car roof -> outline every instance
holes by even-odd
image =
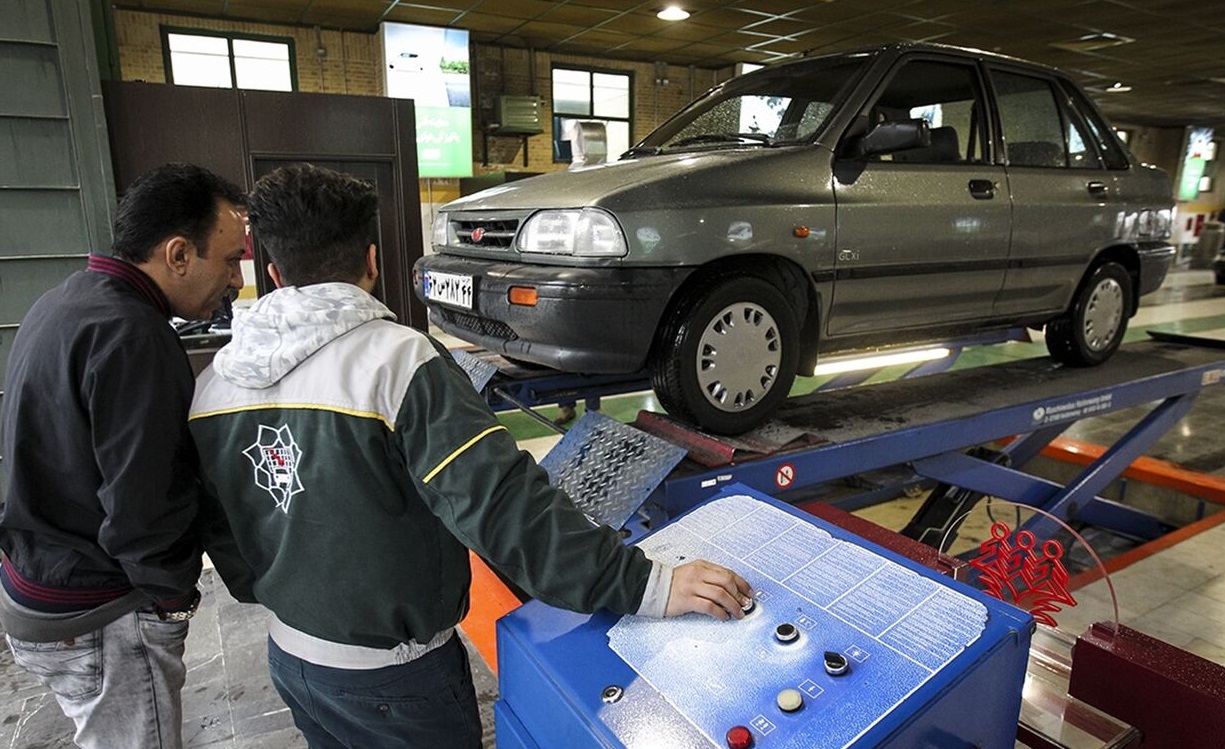
[[[868,56],[877,57],[886,56],[895,57],[906,53],[924,52],[960,58],[1005,63],[1051,74],[1067,77],[1066,73],[1055,67],[1014,57],[978,49],[932,43],[909,42],[905,43],[892,43],[854,48],[822,55],[817,55],[761,68],[745,75],[754,75],[771,71],[782,71],[793,66],[799,67],[818,61],[824,62],[857,56]]]

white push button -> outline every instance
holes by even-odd
[[[803,698],[801,694],[798,690],[791,688],[782,690],[778,694],[776,700],[778,707],[785,712],[794,712],[800,709],[803,705]]]

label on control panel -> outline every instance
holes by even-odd
[[[663,621],[627,615],[609,630],[610,647],[717,747],[730,725],[744,721],[760,736],[771,732],[771,748],[844,749],[889,714],[982,634],[989,614],[983,604],[861,546],[835,538],[824,529],[752,497],[737,495],[710,502],[644,540],[640,545],[651,558],[674,565],[699,557],[734,568],[751,581],[757,594],[757,606],[747,618],[725,622],[693,615]],[[785,714],[774,708],[776,696],[789,687],[806,694],[804,709]],[[846,655],[852,668],[842,676],[830,676],[823,667],[825,650]],[[797,625],[799,639],[784,644],[774,637],[775,629],[782,622]]]

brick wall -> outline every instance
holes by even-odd
[[[116,10],[114,16],[122,80],[167,83],[161,39],[161,26],[289,38],[293,39],[299,91],[367,95],[382,95],[381,46],[378,35],[360,32],[328,30],[254,23],[245,23],[172,15]]]
[[[634,129],[631,140],[640,138],[721,78],[716,71],[601,59],[486,45],[473,45],[474,122],[474,174],[507,171],[554,171],[568,166],[553,163],[551,105],[551,69],[556,64],[632,73]],[[160,27],[196,28],[294,39],[299,91],[363,95],[383,95],[381,42],[377,33],[238,22],[175,15],[118,10],[114,13],[122,80],[166,83]],[[539,95],[544,103],[544,134],[527,137],[527,165],[523,159],[524,137],[496,136],[484,139],[481,129],[498,94]],[[437,203],[458,195],[458,181],[434,179],[428,192],[423,184],[422,201]],[[657,77],[668,79],[668,84],[656,83]]]

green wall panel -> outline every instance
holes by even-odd
[[[3,20],[1,36],[6,39],[25,40],[37,42],[51,43],[55,41],[50,8],[45,2],[20,2],[16,0],[0,0],[0,16]]]
[[[61,254],[85,254],[95,249],[90,247],[80,192],[76,190],[59,190],[13,189],[0,191],[0,257]]]
[[[20,322],[32,304],[48,289],[56,285],[72,273],[85,267],[88,259],[81,257],[71,258],[64,257],[48,259],[0,259],[0,325],[10,325]]]
[[[60,74],[59,49],[52,46],[42,46],[8,42],[0,42],[0,81],[18,81],[22,85],[5,85],[4,95],[0,99],[0,115],[12,115],[67,116],[68,108]]]
[[[5,187],[36,187],[77,185],[78,180],[68,119],[32,119],[16,117],[0,118],[0,173]]]

